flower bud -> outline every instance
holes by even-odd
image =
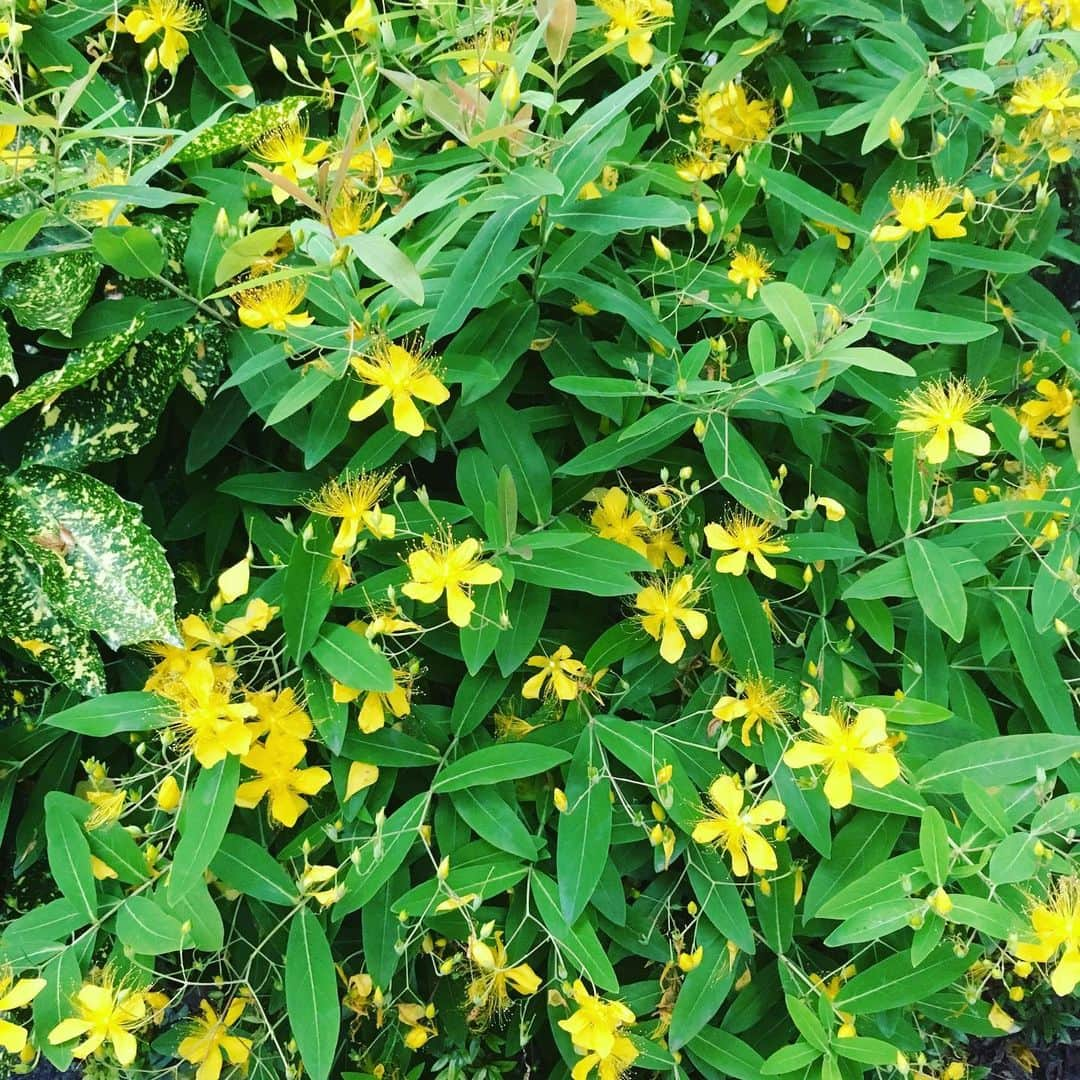
[[[650,235],[650,241],[656,257],[665,262],[671,262],[672,257],[670,249],[655,235]]]
[[[282,74],[287,74],[288,70],[288,63],[286,58],[277,47],[272,44],[269,47],[269,54],[273,65],[278,72]]]
[[[781,100],[781,105],[785,111],[791,108],[794,101],[794,93],[792,85],[788,83],[783,93]]]

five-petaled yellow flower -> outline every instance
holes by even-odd
[[[807,711],[803,716],[811,731],[812,741],[797,740],[784,754],[783,763],[794,769],[820,765],[826,773],[824,792],[830,806],[839,809],[848,806],[853,797],[852,771],[859,773],[874,787],[883,788],[900,776],[900,765],[888,740],[885,712],[875,707],[860,709],[850,719],[841,705],[834,705],[828,714]]]
[[[380,472],[346,473],[342,478],[329,481],[305,504],[313,513],[332,518],[340,518],[341,522],[331,549],[333,556],[349,555],[355,545],[360,531],[365,529],[378,539],[394,538],[396,523],[394,516],[381,510],[378,504],[394,480],[393,470]]]
[[[787,695],[783,688],[775,685],[763,676],[754,676],[743,681],[737,689],[737,696],[722,696],[714,706],[712,712],[714,722],[709,725],[710,734],[722,723],[729,723],[742,718],[741,741],[744,746],[751,746],[750,733],[755,732],[759,742],[762,738],[764,725],[777,728],[782,726],[787,715]]]
[[[1018,959],[1039,963],[1048,963],[1061,953],[1050,979],[1052,988],[1058,996],[1071,995],[1080,981],[1080,877],[1057,878],[1045,900],[1034,905],[1030,913],[1033,941],[1021,942],[1012,949]]]
[[[357,690],[334,681],[332,691],[333,700],[340,703],[349,703],[364,695],[364,699],[358,715],[358,724],[362,733],[370,734],[385,727],[387,710],[398,718],[409,715],[411,707],[411,700],[414,678],[411,672],[405,669],[393,669],[394,687],[390,692],[366,691]]]
[[[631,507],[629,494],[620,488],[610,488],[604,493],[601,501],[591,515],[591,523],[601,538],[610,539],[627,547],[641,555],[648,557],[649,524],[640,510]]]
[[[246,1004],[243,997],[235,997],[220,1017],[207,1000],[201,1000],[199,1007],[203,1017],[189,1020],[187,1027],[189,1034],[178,1044],[177,1053],[183,1060],[198,1066],[194,1080],[218,1080],[221,1074],[225,1057],[232,1064],[244,1068],[250,1056],[252,1039],[230,1034],[230,1029],[240,1019]]]
[[[707,810],[692,832],[692,840],[702,844],[715,844],[726,850],[731,860],[734,876],[745,877],[751,865],[757,871],[768,871],[777,869],[776,853],[759,829],[779,823],[786,813],[784,805],[776,800],[764,800],[744,808],[746,793],[736,775],[721,775],[709,787],[709,799],[713,809]]]
[[[584,663],[573,658],[572,650],[566,645],[561,645],[551,656],[537,655],[526,660],[527,666],[542,669],[526,681],[522,689],[522,698],[534,700],[539,699],[547,683],[549,692],[561,700],[568,701],[577,698],[582,684],[588,673]]]
[[[1062,114],[1069,110],[1080,109],[1080,93],[1073,92],[1072,85],[1076,72],[1075,68],[1062,65],[1054,65],[1032,76],[1022,78],[1015,84],[1008,108],[1013,115],[1032,116],[1042,112]]]
[[[248,692],[245,696],[247,702],[255,707],[255,715],[249,724],[252,737],[257,738],[267,735],[279,735],[301,740],[308,738],[313,730],[311,719],[297,700],[294,690],[289,686],[277,692],[269,691]]]
[[[642,614],[638,616],[643,629],[655,640],[660,641],[660,656],[669,663],[677,663],[685,651],[686,643],[679,626],[680,622],[694,640],[704,637],[708,627],[707,617],[692,607],[699,597],[691,574],[685,574],[670,582],[655,577],[636,597],[635,606]]]
[[[745,244],[735,251],[730,260],[727,279],[737,286],[745,282],[747,299],[754,299],[762,284],[772,278],[770,271],[771,263],[753,244]]]
[[[438,406],[449,399],[449,392],[436,375],[431,359],[417,343],[399,344],[380,339],[367,356],[354,357],[351,363],[359,378],[374,389],[354,404],[349,413],[349,420],[360,421],[371,416],[389,400],[392,405],[392,418],[395,429],[413,437],[421,436],[426,426],[414,398]]]
[[[289,120],[260,138],[253,148],[256,155],[270,166],[273,172],[297,186],[303,181],[315,175],[319,164],[326,156],[329,143],[320,139],[308,149],[307,125],[301,123],[299,117],[294,115]],[[275,184],[272,188],[272,199],[279,204],[285,202],[291,195],[281,187]]]
[[[1064,382],[1059,385],[1049,378],[1039,380],[1034,389],[1039,396],[1023,403],[1020,408],[1020,415],[1023,422],[1034,435],[1045,438],[1054,437],[1058,434],[1053,425],[1046,423],[1052,419],[1057,421],[1059,425],[1070,416],[1074,403],[1074,394]]]
[[[239,292],[233,298],[238,307],[238,317],[243,324],[252,329],[268,328],[279,331],[285,331],[290,327],[307,327],[315,320],[306,312],[296,312],[306,296],[306,284],[290,279],[282,279],[262,285],[257,285]]]
[[[572,1080],[584,1080],[593,1069],[597,1069],[599,1080],[618,1080],[630,1067],[639,1055],[632,1041],[624,1034],[623,1029],[636,1021],[635,1015],[622,1001],[608,1001],[589,993],[580,979],[574,981],[572,991],[577,1010],[567,1019],[558,1021],[559,1027],[570,1034],[575,1051],[584,1055],[572,1071]]]
[[[670,0],[596,0],[597,5],[610,21],[605,35],[608,41],[625,41],[631,60],[644,68],[651,62],[654,50],[651,42],[654,31],[661,21],[672,18],[673,10]]]
[[[60,1022],[48,1034],[49,1044],[58,1045],[77,1037],[84,1037],[82,1042],[71,1051],[76,1058],[84,1059],[100,1050],[106,1043],[110,1044],[120,1066],[131,1066],[137,1054],[137,1043],[133,1031],[150,1020],[145,993],[134,989],[116,985],[111,975],[106,973],[102,984],[84,983],[77,993],[74,1001],[76,1015]]]
[[[304,797],[318,793],[331,779],[329,772],[320,767],[297,768],[305,757],[305,743],[285,735],[270,735],[263,744],[255,744],[242,759],[243,765],[259,774],[257,778],[242,783],[237,789],[235,802],[237,806],[247,809],[255,808],[264,797],[268,797],[270,817],[288,827],[292,827],[309,804]]]
[[[475,605],[469,591],[470,587],[495,584],[502,578],[502,571],[494,565],[481,561],[481,544],[474,538],[468,538],[456,545],[451,534],[439,536],[425,536],[423,546],[409,554],[407,562],[412,579],[401,587],[405,595],[423,603],[436,603],[445,590],[448,616],[457,627],[468,627]]]
[[[10,969],[0,967],[0,1014],[24,1007],[29,1004],[46,985],[46,980],[42,978],[23,978],[15,980]],[[20,1054],[27,1043],[28,1034],[26,1028],[14,1023],[0,1015],[0,1047],[12,1054]]]
[[[467,990],[467,1000],[471,1007],[470,1022],[485,1022],[491,1018],[492,1013],[505,1011],[510,1005],[509,988],[524,996],[535,995],[542,981],[528,964],[511,966],[501,932],[495,932],[491,945],[471,936],[468,945],[468,957],[474,973]]]
[[[929,227],[937,239],[950,239],[966,236],[966,230],[961,223],[965,215],[964,210],[948,213],[948,208],[960,195],[958,188],[941,181],[935,186],[922,185],[918,186],[899,185],[893,188],[889,195],[896,224],[876,226],[871,235],[872,240],[882,242],[894,242],[902,240],[911,233],[920,233]]]
[[[135,8],[124,18],[123,29],[133,36],[134,41],[141,44],[160,31],[162,36],[159,44],[152,50],[147,59],[147,67],[152,70],[158,62],[166,70],[175,75],[180,63],[188,53],[188,43],[185,35],[197,30],[203,21],[203,13],[185,0],[148,0]]]
[[[990,452],[990,437],[986,432],[971,425],[968,421],[981,405],[985,396],[983,392],[972,387],[965,379],[953,377],[946,381],[932,380],[911,391],[900,403],[902,417],[897,424],[898,430],[919,434],[933,433],[924,448],[926,459],[930,464],[940,464],[947,458],[951,438],[957,450],[978,457],[984,456]]]
[[[776,569],[765,556],[787,553],[789,546],[781,539],[774,539],[775,529],[770,523],[753,517],[740,511],[728,516],[722,524],[714,523],[707,524],[705,528],[706,541],[714,551],[729,552],[717,559],[715,567],[717,572],[741,575],[745,572],[748,557],[752,557],[758,570],[769,579],[776,579]]]
[[[190,666],[181,678],[182,689],[175,698],[180,710],[177,726],[182,732],[193,755],[203,768],[211,768],[230,754],[241,755],[248,753],[254,735],[246,721],[256,715],[256,707],[249,702],[234,702],[231,697],[236,673],[227,666],[214,664],[205,656]]]

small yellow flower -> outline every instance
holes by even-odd
[[[710,139],[702,138],[694,148],[686,154],[678,156],[673,163],[677,176],[688,183],[698,183],[705,182],[726,171],[728,163],[727,157]]]
[[[1042,112],[1057,113],[1080,109],[1080,94],[1071,89],[1076,72],[1074,68],[1063,65],[1054,65],[1032,76],[1022,78],[1015,84],[1008,108],[1011,114],[1021,116],[1032,116]]]
[[[677,663],[685,651],[686,643],[679,626],[680,622],[694,640],[699,640],[708,630],[707,616],[692,607],[699,597],[691,574],[685,574],[670,582],[655,577],[635,598],[635,607],[641,613],[638,618],[644,631],[660,643],[660,656],[669,663]]]
[[[1022,404],[1020,408],[1020,415],[1023,422],[1033,435],[1040,437],[1055,437],[1059,433],[1047,422],[1056,419],[1061,427],[1071,413],[1074,402],[1073,393],[1064,382],[1060,386],[1050,379],[1041,379],[1036,385],[1035,390],[1039,396]]]
[[[588,672],[583,663],[573,658],[572,650],[567,645],[562,645],[550,656],[538,655],[529,658],[526,662],[528,666],[542,669],[537,673],[528,679],[522,689],[522,698],[533,700],[539,699],[547,683],[549,692],[562,701],[568,701],[576,699],[581,689],[581,680],[587,678]]]
[[[983,392],[972,387],[964,378],[952,378],[947,382],[932,380],[909,392],[900,403],[902,417],[897,424],[898,430],[920,434],[933,432],[924,449],[927,461],[931,464],[941,464],[948,457],[950,436],[957,450],[979,458],[990,452],[990,437],[986,432],[971,425],[968,420],[980,407],[985,397]]]
[[[758,570],[769,579],[776,579],[776,569],[765,556],[786,553],[790,547],[781,539],[773,539],[776,530],[771,524],[739,511],[728,516],[721,524],[711,523],[705,526],[706,541],[714,551],[730,552],[718,559],[715,568],[718,573],[729,573],[739,576],[745,573],[748,557],[752,557]]]
[[[246,692],[245,699],[256,711],[249,725],[253,739],[268,735],[280,735],[299,740],[307,739],[313,731],[312,721],[297,699],[294,691],[290,686],[278,691]]]
[[[1056,878],[1044,901],[1035,903],[1030,912],[1031,936],[1034,940],[1020,943],[1011,950],[1020,960],[1046,964],[1061,954],[1050,978],[1052,988],[1059,997],[1072,994],[1080,980],[1080,877]]]
[[[29,1004],[46,985],[46,980],[41,978],[27,978],[15,980],[10,969],[3,967],[0,971],[0,1014],[24,1007]],[[0,1016],[0,1047],[12,1054],[20,1054],[27,1044],[28,1034],[26,1028]]]
[[[775,870],[777,866],[775,852],[759,829],[782,821],[786,811],[784,805],[776,800],[765,800],[744,808],[746,793],[736,775],[721,775],[709,787],[709,800],[712,806],[696,824],[692,833],[692,839],[699,844],[716,844],[726,850],[732,862],[732,872],[739,877],[745,877],[751,867],[760,872]]]
[[[395,517],[382,511],[378,504],[393,482],[394,474],[392,470],[382,472],[360,473],[345,473],[342,478],[329,481],[305,504],[309,510],[322,516],[342,519],[331,549],[333,556],[349,555],[355,545],[360,531],[364,528],[377,539],[390,539],[394,537],[396,524]]]
[[[615,1080],[628,1070],[638,1056],[638,1051],[631,1040],[623,1033],[623,1029],[637,1021],[634,1013],[621,1001],[607,1001],[588,992],[581,980],[575,980],[572,990],[577,1010],[567,1019],[558,1021],[559,1027],[570,1034],[574,1048],[582,1057],[571,1072],[572,1080],[584,1080],[593,1069],[597,1068],[599,1080]]]
[[[475,538],[469,538],[456,545],[451,534],[447,533],[438,537],[425,536],[423,546],[409,555],[407,559],[411,580],[402,586],[404,595],[423,603],[435,603],[446,592],[448,618],[458,627],[468,627],[475,605],[468,590],[475,586],[496,584],[502,577],[502,572],[497,566],[480,561],[481,545]]]
[[[746,282],[746,294],[748,299],[754,299],[761,285],[772,278],[770,271],[771,263],[754,245],[746,244],[739,248],[731,257],[727,277],[729,281],[738,286]]]
[[[370,734],[385,727],[387,710],[399,719],[410,713],[414,677],[407,669],[393,669],[394,689],[388,692],[360,691],[334,682],[332,693],[335,702],[346,703],[356,700],[363,692],[364,698],[358,716],[358,724],[362,733]]]
[[[76,1015],[60,1022],[47,1034],[50,1045],[59,1045],[77,1037],[83,1037],[83,1041],[71,1051],[77,1059],[84,1059],[99,1052],[106,1043],[110,1044],[120,1066],[130,1066],[137,1055],[137,1041],[133,1032],[150,1020],[144,993],[130,988],[116,985],[111,974],[107,972],[101,984],[90,982],[84,983],[75,996]]]
[[[710,735],[720,723],[729,723],[742,718],[741,741],[744,746],[751,746],[750,733],[755,732],[759,742],[762,738],[764,725],[775,728],[782,727],[788,714],[787,703],[788,695],[784,689],[773,684],[764,676],[756,676],[743,681],[737,688],[737,696],[724,696],[713,706],[712,714],[715,722],[709,725]]]
[[[280,609],[276,606],[269,605],[265,600],[255,597],[248,602],[244,614],[228,620],[217,637],[222,645],[229,645],[240,638],[265,629],[278,613]]]
[[[398,1003],[397,1008],[399,1021],[408,1028],[403,1038],[404,1045],[411,1050],[419,1050],[434,1036],[438,1034],[438,1030],[433,1021],[436,1009],[431,1005],[426,1006],[414,1003]]]
[[[495,30],[489,34],[477,36],[466,43],[464,49],[468,54],[457,59],[462,71],[478,89],[484,89],[494,81],[503,71],[513,45],[513,40],[510,34],[504,30]]]
[[[527,963],[511,967],[501,932],[496,932],[490,945],[472,936],[468,944],[468,955],[474,976],[468,987],[467,1000],[472,1009],[468,1017],[471,1022],[487,1023],[493,1013],[505,1011],[511,1004],[509,988],[526,997],[536,993],[541,984],[540,978]]]
[[[630,498],[627,492],[619,488],[611,488],[605,492],[601,501],[591,515],[591,524],[601,538],[610,539],[627,547],[643,556],[648,555],[648,523],[640,510],[631,507]]]
[[[677,959],[679,969],[685,973],[692,971],[699,967],[704,955],[704,950],[703,946],[699,946],[691,953],[680,952]]]
[[[876,226],[871,235],[872,240],[882,242],[897,242],[912,233],[920,233],[929,227],[937,239],[950,239],[966,236],[966,230],[961,223],[965,215],[964,210],[947,214],[948,208],[962,193],[952,185],[942,182],[933,187],[925,185],[917,186],[899,185],[890,191],[890,199],[897,224]]]
[[[900,765],[888,740],[885,712],[878,708],[859,709],[851,720],[847,717],[842,706],[835,705],[827,715],[808,711],[803,716],[811,731],[812,741],[797,740],[784,754],[783,762],[793,769],[822,766],[826,774],[824,793],[831,807],[840,809],[849,805],[853,796],[852,771],[859,773],[874,787],[883,788],[900,776]]]
[[[711,92],[702,93],[695,101],[695,116],[679,116],[680,120],[699,123],[702,137],[735,153],[741,153],[754,144],[767,138],[773,125],[774,114],[772,103],[768,100],[749,96],[743,82],[730,81]]]
[[[306,124],[301,123],[299,117],[294,115],[286,122],[261,137],[253,148],[255,155],[268,164],[273,172],[297,186],[303,181],[314,176],[321,161],[325,158],[329,144],[319,139],[309,150]],[[291,196],[282,188],[274,184],[272,188],[272,196],[275,203],[282,204]]]
[[[246,289],[235,294],[234,301],[238,306],[238,317],[243,324],[252,329],[268,328],[284,332],[290,327],[305,327],[311,325],[315,319],[306,312],[296,312],[306,296],[306,285],[293,279],[284,279]]]
[[[350,421],[361,421],[371,416],[387,402],[391,402],[394,429],[413,437],[421,436],[426,426],[414,398],[437,406],[448,400],[450,393],[435,374],[432,360],[418,341],[401,345],[380,339],[368,355],[354,357],[351,363],[359,378],[374,389],[355,403],[349,413]]]
[[[223,665],[214,665],[205,657],[188,669],[181,678],[176,699],[180,713],[176,722],[197,762],[205,768],[211,768],[230,754],[243,755],[250,749],[253,733],[246,721],[257,713],[255,707],[249,703],[231,701],[235,671]]]
[[[220,1077],[225,1058],[231,1064],[244,1068],[249,1058],[252,1044],[252,1039],[230,1034],[230,1030],[240,1018],[245,1008],[246,1003],[243,997],[235,997],[229,1004],[223,1015],[219,1016],[207,1000],[201,1000],[199,1007],[203,1017],[187,1021],[187,1034],[177,1047],[177,1055],[185,1061],[198,1066],[194,1080],[216,1080]]]
[[[373,39],[377,33],[378,27],[378,10],[372,0],[355,0],[344,22],[343,29],[347,32],[352,32],[360,43],[365,43]]]
[[[654,50],[651,42],[654,31],[664,21],[673,17],[673,9],[669,0],[596,0],[597,5],[610,21],[605,35],[608,41],[625,41],[631,61],[643,67],[651,62]]]
[[[336,237],[344,238],[368,231],[378,223],[385,208],[384,204],[378,203],[374,194],[365,190],[357,190],[347,183],[342,189],[329,214],[329,223],[332,231]]]
[[[185,0],[148,0],[135,8],[124,19],[123,30],[132,35],[135,42],[141,44],[160,31],[162,36],[158,45],[151,52],[148,62],[151,69],[157,61],[166,70],[175,75],[180,63],[186,56],[189,48],[186,36],[199,28],[203,20],[203,13]]]
[[[255,744],[242,759],[242,765],[259,774],[257,778],[241,783],[236,792],[236,805],[245,809],[253,809],[267,796],[270,817],[291,829],[309,804],[305,797],[319,792],[331,779],[329,772],[320,767],[296,768],[305,758],[305,746],[302,741],[283,735],[270,735],[263,744]]]

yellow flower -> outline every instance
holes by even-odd
[[[958,189],[944,182],[934,186],[922,185],[918,186],[898,185],[890,191],[890,200],[897,223],[893,225],[877,225],[870,236],[872,240],[882,242],[897,242],[912,233],[920,233],[929,227],[937,239],[950,239],[966,236],[966,230],[961,223],[965,215],[963,210],[947,214],[948,207],[961,195]]]
[[[309,510],[323,516],[342,519],[331,550],[334,556],[343,556],[351,552],[362,529],[367,529],[377,540],[394,538],[396,524],[395,517],[380,510],[378,503],[392,484],[394,477],[393,469],[384,472],[357,473],[353,474],[346,472],[340,480],[335,479],[328,482],[305,504]]]
[[[755,297],[761,285],[773,277],[769,271],[771,263],[754,245],[746,244],[735,251],[731,258],[727,275],[728,280],[737,286],[746,283],[746,294],[749,300]]]
[[[587,677],[587,670],[582,662],[572,658],[572,651],[567,645],[561,645],[551,656],[537,655],[529,658],[526,662],[528,666],[542,669],[537,673],[528,679],[522,688],[522,698],[534,700],[539,699],[546,683],[550,680],[549,691],[562,701],[568,701],[577,698],[581,688],[580,680]]]
[[[182,692],[176,698],[180,711],[176,724],[184,734],[192,754],[203,768],[211,768],[230,754],[242,755],[248,752],[254,734],[245,722],[257,712],[254,706],[246,702],[232,702],[231,697],[235,674],[230,667],[212,664],[207,657],[193,664],[181,679]]]
[[[709,139],[702,138],[690,152],[675,159],[674,168],[679,178],[689,183],[705,182],[726,171],[728,162],[727,157],[717,151],[715,144]]]
[[[900,404],[902,418],[897,424],[898,430],[919,434],[933,432],[924,449],[927,462],[934,464],[941,464],[948,457],[950,436],[957,450],[978,457],[984,456],[990,452],[990,438],[987,433],[969,424],[968,420],[983,402],[985,394],[961,378],[951,378],[946,382],[931,380],[908,393]]]
[[[131,1065],[136,1057],[137,1043],[133,1031],[149,1020],[145,995],[140,991],[116,985],[110,973],[106,973],[102,984],[84,983],[76,995],[74,1003],[77,1015],[62,1021],[49,1032],[48,1040],[51,1045],[59,1045],[77,1037],[84,1037],[83,1041],[71,1051],[76,1058],[84,1059],[97,1052],[106,1043],[110,1044],[121,1067]]]
[[[1049,979],[1054,992],[1059,996],[1071,995],[1080,981],[1080,878],[1071,876],[1056,879],[1045,900],[1034,905],[1030,913],[1031,934],[1035,940],[1016,945],[1012,950],[1020,960],[1046,964],[1062,953]]]
[[[354,189],[351,185],[346,185],[340,193],[329,215],[329,224],[334,235],[340,238],[352,236],[367,231],[375,226],[382,216],[384,205],[377,203],[375,195],[367,191]]]
[[[123,790],[116,791],[110,790],[91,790],[84,793],[86,799],[94,808],[86,819],[85,826],[89,832],[117,820],[122,814],[127,798],[127,792]]]
[[[276,606],[269,605],[266,601],[260,598],[253,598],[248,603],[244,614],[233,618],[226,622],[218,638],[221,644],[228,645],[240,638],[265,629],[278,613],[280,609]]]
[[[339,969],[339,974],[346,986],[346,992],[341,1003],[358,1017],[365,1017],[370,1009],[374,1008],[376,1012],[376,1027],[382,1027],[382,1003],[383,997],[381,989],[375,985],[371,976],[366,973],[353,974],[346,979]]]
[[[417,341],[404,345],[382,340],[377,343],[369,355],[354,357],[351,363],[360,380],[376,389],[355,403],[349,413],[350,421],[361,421],[371,416],[389,400],[392,404],[392,416],[395,429],[413,437],[421,435],[425,428],[425,422],[413,399],[417,398],[437,406],[448,400],[449,392],[434,372],[432,360]]]
[[[144,4],[134,8],[126,17],[123,24],[124,30],[132,35],[135,42],[141,44],[160,31],[162,35],[160,42],[147,58],[148,67],[152,68],[156,62],[175,76],[180,63],[188,53],[188,43],[185,35],[197,30],[203,21],[203,14],[186,0],[147,0]]]
[[[737,154],[767,138],[773,124],[773,106],[770,100],[749,97],[744,83],[729,81],[713,91],[700,94],[695,103],[696,116],[680,116],[680,120],[699,123],[702,137]]]
[[[255,154],[270,166],[273,172],[297,186],[303,181],[315,175],[318,166],[325,157],[329,144],[319,139],[309,150],[306,124],[302,124],[298,116],[293,115],[289,120],[260,138],[253,148]],[[275,184],[272,188],[272,196],[275,203],[281,204],[289,198],[289,193]]]
[[[679,626],[681,622],[693,639],[697,640],[704,636],[708,628],[707,616],[691,607],[699,599],[691,574],[684,574],[670,583],[657,577],[636,596],[635,608],[642,613],[638,617],[645,632],[654,639],[661,642],[660,656],[669,663],[676,664],[685,652],[686,643]]]
[[[329,772],[319,767],[296,768],[305,757],[305,746],[302,741],[283,735],[270,735],[263,744],[255,744],[242,759],[242,764],[259,774],[258,778],[247,781],[238,787],[235,802],[240,808],[253,809],[264,797],[268,797],[270,817],[288,827],[292,827],[309,804],[302,796],[310,796],[319,792],[331,779]]]
[[[648,556],[648,525],[644,516],[638,509],[631,509],[629,495],[620,488],[612,488],[607,490],[591,517],[591,523],[601,538],[610,539],[627,547],[643,556]]]
[[[333,700],[340,703],[348,703],[354,701],[364,692],[365,696],[358,717],[358,724],[362,733],[369,734],[384,728],[387,710],[399,718],[409,715],[411,707],[411,696],[413,685],[413,675],[405,669],[394,669],[393,674],[395,684],[394,689],[388,692],[360,691],[334,681],[332,690]]]
[[[1037,383],[1035,388],[1040,398],[1027,401],[1020,408],[1020,417],[1032,434],[1042,437],[1055,437],[1058,433],[1051,427],[1042,427],[1051,418],[1059,420],[1067,419],[1072,410],[1074,401],[1072,392],[1064,382],[1060,386],[1050,379],[1042,379]]]
[[[729,573],[739,576],[746,572],[747,558],[752,557],[758,570],[769,579],[776,579],[776,569],[765,556],[783,554],[790,549],[782,539],[773,539],[776,530],[770,523],[753,517],[740,511],[728,516],[722,524],[712,523],[706,525],[705,530],[706,541],[713,550],[730,552],[717,560],[715,568],[718,573]]]
[[[1045,69],[1035,75],[1022,78],[1015,84],[1008,108],[1013,115],[1030,116],[1043,112],[1063,113],[1067,110],[1080,109],[1080,93],[1072,92],[1072,83],[1076,73],[1075,69],[1064,65],[1056,65]]]
[[[287,687],[278,692],[270,691],[247,692],[244,699],[255,708],[254,718],[249,726],[253,738],[269,735],[280,735],[303,741],[311,735],[313,728],[310,718],[297,700],[293,689]]]
[[[509,988],[524,996],[535,995],[542,981],[528,964],[510,966],[506,947],[503,942],[501,932],[496,932],[491,945],[471,936],[468,945],[468,956],[472,966],[474,976],[468,987],[467,1000],[472,1009],[469,1018],[473,1022],[487,1022],[493,1013],[505,1011],[511,1004]]]
[[[827,715],[808,711],[803,716],[811,729],[813,741],[797,741],[784,753],[783,762],[793,769],[822,766],[826,773],[824,792],[830,806],[839,809],[848,806],[853,798],[852,770],[859,773],[874,787],[883,788],[900,776],[900,765],[888,740],[885,712],[878,708],[859,709],[853,719],[849,719],[841,706],[835,704]]]
[[[302,304],[306,294],[306,284],[292,279],[284,279],[240,291],[233,298],[238,307],[238,317],[243,324],[252,329],[270,328],[279,331],[285,331],[290,327],[305,327],[312,324],[314,320],[306,311],[297,313],[296,309]]]
[[[345,31],[353,33],[359,42],[365,43],[372,39],[377,33],[378,25],[377,19],[378,11],[372,0],[354,0],[351,9],[344,22],[343,27]]]
[[[596,0],[597,5],[610,21],[605,35],[608,42],[625,41],[631,60],[644,68],[651,62],[654,50],[651,41],[654,31],[661,22],[673,16],[673,9],[669,0]]]
[[[384,138],[376,144],[374,134],[368,129],[363,129],[356,140],[361,149],[354,150],[346,163],[342,154],[331,160],[331,171],[335,173],[339,171],[344,163],[348,172],[356,174],[366,187],[374,185],[382,195],[404,194],[403,190],[394,179],[385,173],[394,164],[394,153],[388,142]]]
[[[35,150],[32,144],[19,139],[19,130],[17,126],[12,124],[0,124],[0,162],[12,170],[16,175],[23,169],[31,165],[35,155]]]
[[[756,676],[743,681],[737,688],[737,696],[724,696],[714,706],[712,712],[715,723],[709,725],[710,735],[718,724],[732,722],[739,718],[743,719],[741,731],[741,741],[744,746],[751,746],[750,733],[755,730],[759,742],[762,738],[764,725],[776,728],[783,726],[787,711],[787,695],[783,688],[774,685],[763,676]]]
[[[765,800],[744,808],[745,791],[735,775],[721,775],[709,787],[709,799],[713,809],[707,810],[692,832],[692,840],[702,844],[715,844],[725,849],[731,859],[733,873],[740,877],[746,876],[751,866],[759,872],[775,870],[777,866],[775,852],[760,831],[762,827],[778,823],[785,815],[785,806],[777,800]]]
[[[686,559],[686,552],[675,540],[673,529],[662,529],[648,533],[646,540],[646,556],[653,568],[658,570],[662,568],[667,559],[677,568],[684,566]]]
[[[411,580],[402,586],[402,591],[406,596],[423,603],[436,603],[445,590],[448,616],[457,627],[468,627],[475,604],[467,590],[473,586],[494,584],[502,578],[502,571],[496,566],[480,561],[481,545],[475,538],[469,538],[456,545],[450,533],[439,536],[425,536],[423,546],[409,554],[407,559]]]
[[[571,306],[571,310],[575,313],[584,316],[593,316],[598,314],[598,310],[594,305],[583,299],[577,299]]]
[[[46,985],[46,980],[41,978],[20,979],[15,980],[10,969],[4,968],[0,970],[0,1013],[4,1013],[27,1006]],[[19,1054],[27,1044],[27,1029],[0,1016],[0,1047],[12,1054]]]
[[[559,1027],[570,1034],[575,1050],[585,1056],[576,1064],[572,1072],[572,1080],[583,1080],[596,1067],[599,1080],[617,1080],[635,1061],[639,1053],[632,1042],[621,1029],[636,1022],[635,1014],[621,1001],[606,1001],[589,993],[580,979],[573,982],[573,995],[577,1008],[570,1018],[558,1021]]]
[[[486,88],[504,69],[507,57],[513,44],[510,34],[501,30],[496,30],[489,34],[477,36],[464,45],[469,54],[457,59],[463,74],[469,77],[473,84],[480,89]]]
[[[850,249],[852,242],[850,234],[833,224],[813,220],[808,223],[814,228],[833,237],[838,250],[846,250]]]
[[[411,1050],[417,1050],[423,1047],[430,1038],[438,1034],[437,1028],[433,1022],[436,1008],[432,1005],[425,1006],[415,1003],[398,1003],[397,1008],[399,1021],[406,1026],[407,1030],[403,1038],[404,1045]]]
[[[198,1066],[194,1080],[219,1080],[225,1057],[232,1064],[244,1068],[249,1058],[252,1044],[252,1039],[229,1034],[229,1029],[241,1018],[246,1002],[242,997],[236,997],[230,1003],[220,1018],[207,1000],[201,1000],[199,1007],[203,1017],[188,1021],[187,1028],[189,1034],[178,1044],[177,1055],[184,1060]]]

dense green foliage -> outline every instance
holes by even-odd
[[[1080,969],[1078,658],[1080,422],[1070,387],[1080,364],[1074,316],[1079,13],[1074,0],[847,0],[581,0],[298,4],[292,0],[139,0],[130,9],[17,0],[0,23],[0,825],[9,906],[0,941],[0,1073],[83,1062],[86,1076],[343,1077],[649,1076],[800,1080],[982,1077],[971,1044],[1017,1033],[1017,1053],[1070,1027]]]

